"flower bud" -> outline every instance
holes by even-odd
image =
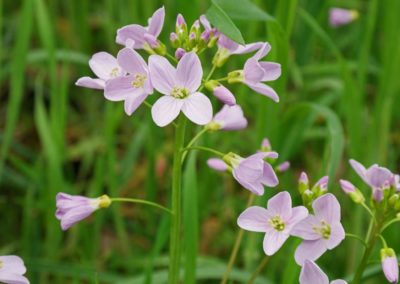
[[[229,89],[228,89],[217,81],[215,80],[210,80],[205,83],[205,88],[210,91],[212,91],[214,96],[219,100],[225,104],[232,106],[236,104],[236,99]]]
[[[309,182],[307,174],[304,172],[302,172],[299,179],[298,184],[298,189],[300,193],[301,194],[302,194],[307,190],[309,190]]]
[[[362,203],[366,200],[365,199],[361,191],[354,186],[353,184],[346,180],[340,180],[340,184],[343,191],[351,198],[353,202],[358,203]]]
[[[277,166],[276,169],[277,172],[282,173],[286,171],[290,168],[290,162],[288,161],[286,161],[282,163]]]
[[[177,16],[176,23],[176,32],[179,36],[180,32],[185,31],[186,33],[187,29],[187,25],[185,20],[182,14],[178,14]]]
[[[389,248],[385,248],[381,249],[381,259],[382,269],[387,280],[391,283],[396,283],[398,282],[399,274],[399,268],[397,258],[395,253],[393,249]]]
[[[243,70],[237,70],[228,73],[228,83],[230,84],[235,83],[239,83],[243,82],[244,78],[244,75]]]
[[[399,199],[399,194],[393,194],[389,199],[389,204],[393,206],[396,204]]]
[[[264,138],[262,141],[261,146],[261,151],[264,152],[268,152],[272,150],[272,147],[268,138]]]
[[[186,52],[183,48],[178,48],[175,53],[175,58],[178,60],[180,60]]]
[[[327,192],[328,188],[329,178],[328,176],[324,176],[313,186],[312,191],[315,192],[316,196],[319,196]]]
[[[170,32],[170,37],[169,37],[172,47],[177,48],[180,46],[180,42],[178,37],[176,33],[172,32],[171,34]]]
[[[199,39],[200,33],[200,24],[199,20],[196,20],[193,24],[190,29],[190,34],[195,34],[197,40],[198,37]]]

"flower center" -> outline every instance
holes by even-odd
[[[133,87],[138,88],[143,87],[144,85],[144,83],[147,78],[148,77],[144,74],[136,74],[135,77],[134,81],[131,82],[133,83],[131,83]]]
[[[173,96],[175,98],[179,99],[183,99],[187,97],[190,93],[186,88],[176,87],[176,86],[172,89],[171,96]]]
[[[0,269],[2,269],[3,265],[3,261],[1,259],[0,261]]]
[[[279,231],[283,231],[285,228],[285,224],[283,220],[282,220],[280,216],[276,215],[268,220],[269,224],[276,230]]]
[[[331,228],[329,224],[326,221],[322,220],[321,222],[321,226],[314,226],[313,229],[316,233],[322,236],[322,238],[327,239],[329,239],[331,234]]]
[[[119,74],[119,69],[118,67],[114,67],[111,71],[110,73],[110,77],[117,77]]]

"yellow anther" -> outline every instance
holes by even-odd
[[[133,87],[138,88],[143,87],[146,79],[147,79],[147,76],[144,74],[136,74],[135,76],[135,80],[131,83]]]
[[[283,231],[285,228],[285,224],[281,217],[278,215],[276,215],[268,220],[269,224],[275,229],[278,231]]]

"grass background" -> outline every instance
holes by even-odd
[[[180,11],[189,24],[210,7],[209,1],[196,0],[140,1],[129,0],[77,1],[22,0],[18,1],[0,1],[0,221],[0,255],[13,253],[21,255],[26,261],[32,283],[164,283],[167,273],[168,218],[152,208],[116,204],[63,234],[55,217],[55,194],[60,191],[91,196],[104,194],[141,198],[167,204],[169,195],[173,128],[161,129],[155,126],[146,107],[142,107],[131,118],[124,115],[122,103],[105,102],[101,92],[76,87],[74,83],[79,77],[91,74],[87,62],[92,53],[104,50],[114,54],[121,48],[115,42],[116,29],[130,23],[145,24],[148,17],[163,4],[166,8],[166,21],[161,38],[166,41],[175,24],[175,16]],[[400,0],[343,1],[283,0],[253,0],[253,4],[270,14],[254,14],[244,0],[237,0],[236,10],[227,11],[241,31],[246,42],[262,40],[270,42],[273,48],[267,59],[282,64],[283,76],[272,85],[281,97],[281,102],[276,104],[242,86],[236,86],[234,91],[250,122],[249,129],[239,132],[209,134],[201,140],[203,144],[224,151],[234,151],[244,155],[252,154],[258,147],[263,137],[269,137],[282,160],[290,159],[293,168],[281,177],[280,189],[290,190],[296,197],[296,181],[301,170],[306,170],[313,181],[325,174],[331,175],[330,191],[336,195],[342,204],[343,221],[347,232],[366,234],[366,215],[339,190],[337,181],[339,177],[349,178],[369,195],[368,191],[350,169],[347,160],[352,157],[366,164],[379,163],[397,172],[399,168],[400,36],[398,29],[400,22]],[[184,175],[184,204],[185,258],[192,260],[183,262],[185,283],[217,283],[224,271],[237,232],[236,217],[245,208],[248,192],[239,187],[228,175],[220,175],[205,167],[206,154],[198,153],[189,156]],[[362,247],[352,239],[346,239],[338,248],[325,254],[318,262],[332,279],[349,277],[357,264]],[[299,269],[291,256],[299,240],[291,239],[271,260],[257,283],[298,283]],[[262,234],[245,233],[232,278],[235,284],[245,282],[263,257]],[[333,6],[353,8],[360,12],[360,18],[348,26],[335,29],[328,27],[328,9]],[[382,283],[378,252],[367,270],[365,283]],[[241,67],[245,58],[234,57],[217,74],[222,76],[227,72]],[[384,232],[389,244],[399,252],[397,226]],[[267,194],[255,201],[262,205],[276,190],[267,190]],[[204,59],[211,58],[212,53],[206,53]]]

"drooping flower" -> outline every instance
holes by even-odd
[[[387,280],[391,283],[397,283],[399,278],[399,267],[396,255],[393,249],[389,248],[384,248],[382,249],[381,250],[381,258],[382,268],[385,276]]]
[[[241,228],[249,231],[265,233],[263,244],[265,254],[270,256],[277,252],[289,237],[293,227],[302,220],[307,217],[308,211],[304,206],[299,206],[292,208],[292,202],[290,194],[286,191],[276,194],[275,196],[268,200],[267,208],[256,206],[248,207],[238,218],[237,223]]]
[[[347,282],[341,279],[335,280],[331,282],[329,281],[328,277],[315,262],[309,260],[305,260],[304,264],[301,271],[299,280],[300,284],[347,284]]]
[[[292,234],[303,239],[303,241],[296,250],[295,255],[296,262],[300,265],[302,265],[306,259],[314,261],[318,259],[327,249],[331,250],[340,244],[345,237],[345,233],[342,225],[340,221],[340,205],[335,196],[329,193],[317,198],[312,204],[314,215],[310,215],[304,220],[295,226],[292,231]]]
[[[111,79],[124,75],[124,71],[122,69],[119,65],[116,58],[110,54],[106,52],[99,52],[95,53],[89,61],[89,65],[92,70],[98,78],[92,78],[87,76],[79,78],[75,84],[78,86],[95,89],[104,89],[106,82]]]
[[[128,25],[118,29],[117,33],[116,42],[119,44],[127,46],[129,40],[131,42],[134,49],[145,49],[149,47],[154,48],[154,41],[159,43],[157,39],[163,27],[165,15],[165,11],[164,6],[155,11],[151,18],[148,19],[148,26],[144,27],[136,24]]]
[[[23,276],[26,272],[26,268],[23,261],[20,257],[13,255],[8,255],[4,256],[0,256],[0,282],[8,284],[30,284],[29,280]]]
[[[344,25],[345,25],[357,19],[359,15],[357,11],[356,10],[352,10],[340,8],[331,8],[329,11],[329,22],[332,27],[338,27]]]
[[[71,195],[64,193],[58,193],[56,197],[56,203],[57,209],[56,214],[56,218],[61,221],[61,226],[62,230],[66,230],[76,223],[88,217],[95,211],[101,208],[105,208],[109,207],[111,203],[111,199],[106,195],[96,198],[89,198],[82,196],[77,196]]]
[[[383,197],[383,191],[391,186],[393,182],[394,176],[387,168],[381,167],[376,164],[372,165],[367,169],[360,163],[354,160],[349,160],[350,164],[356,172],[363,180],[364,182],[372,188],[373,192],[373,198],[377,201],[381,201]]]
[[[150,80],[149,71],[146,63],[140,55],[134,50],[130,48],[123,48],[118,54],[117,59],[118,63],[128,74],[124,76],[120,76],[116,78],[107,81],[105,86],[104,95],[108,100],[115,101],[124,101],[125,111],[130,116],[141,104],[148,96],[148,95],[153,93],[153,88]]]
[[[244,116],[241,107],[237,105],[232,106],[224,105],[222,109],[216,114],[210,123],[205,126],[210,130],[238,130],[243,129],[247,127],[247,120]]]
[[[197,55],[193,52],[187,52],[181,59],[178,64],[176,69],[170,64],[168,60],[163,57],[156,55],[149,56],[149,64],[150,74],[152,83],[155,89],[164,95],[152,106],[152,116],[154,121],[157,125],[162,127],[167,125],[173,121],[179,114],[182,111],[189,120],[199,125],[204,125],[210,122],[212,118],[212,106],[208,97],[201,93],[196,91],[200,87],[203,73],[200,61]]]
[[[214,96],[223,103],[232,106],[236,104],[236,99],[235,97],[230,90],[217,81],[215,80],[210,80],[205,83],[205,88],[213,93]]]

